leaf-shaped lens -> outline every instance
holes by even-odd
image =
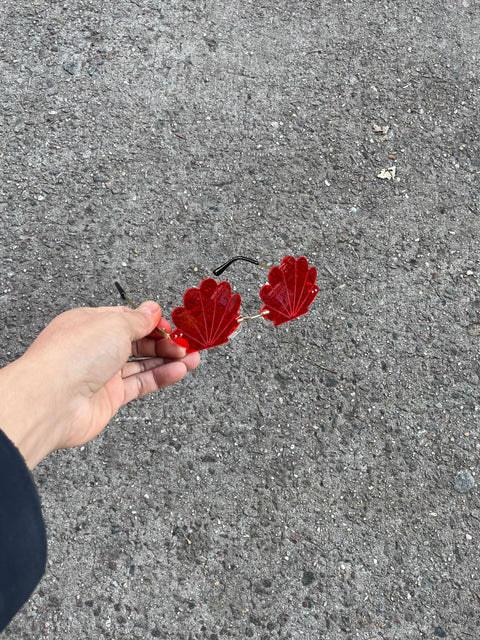
[[[318,292],[318,288],[316,284],[317,270],[313,267],[309,267],[307,259],[303,256],[296,259],[292,256],[285,256],[279,265],[272,268],[269,273],[269,284],[263,286],[260,290],[260,297],[264,303],[260,312],[269,311],[267,319],[272,320],[275,326],[282,324],[307,313]]]
[[[172,339],[185,338],[188,342],[187,353],[207,349],[228,342],[228,338],[238,327],[239,310],[241,302],[240,294],[232,294],[230,284],[225,281],[218,283],[214,279],[209,278],[202,281],[198,288],[189,288],[184,295],[184,306],[175,308],[172,313],[172,320],[176,328],[171,335]]]

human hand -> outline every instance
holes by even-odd
[[[30,468],[34,468],[48,453],[56,449],[74,447],[86,443],[100,433],[120,407],[134,399],[170,385],[182,379],[187,372],[195,368],[201,359],[198,353],[185,354],[185,349],[168,339],[158,339],[153,331],[157,325],[170,332],[170,324],[161,317],[160,307],[155,302],[145,302],[135,311],[122,307],[84,308],[73,309],[58,316],[44,329],[23,356],[0,371],[0,427],[19,449]]]

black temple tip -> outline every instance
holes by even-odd
[[[114,283],[120,295],[123,300],[126,300],[126,295],[124,290],[120,284],[118,283],[120,282],[115,281]]]
[[[238,260],[246,261],[257,265],[261,264],[256,260],[248,257],[240,256],[235,256],[220,266],[213,270],[213,274],[216,276],[220,276],[232,263]]]

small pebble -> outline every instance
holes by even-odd
[[[455,480],[454,487],[455,490],[460,493],[466,493],[472,489],[475,485],[475,481],[473,477],[468,470],[461,470],[457,475]]]
[[[72,61],[68,62],[65,62],[63,65],[64,70],[71,75],[73,75],[75,71],[75,63]]]
[[[315,579],[315,576],[313,572],[309,571],[304,571],[302,578],[302,585],[307,586],[313,583]]]

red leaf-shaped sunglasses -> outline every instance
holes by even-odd
[[[226,343],[230,335],[239,327],[241,322],[261,317],[271,320],[276,327],[307,313],[318,292],[316,282],[317,270],[309,265],[305,257],[284,256],[279,266],[270,267],[251,258],[236,256],[213,271],[214,276],[219,276],[235,261],[244,260],[269,269],[268,283],[260,288],[260,295],[263,305],[257,315],[245,317],[240,315],[241,296],[232,292],[230,284],[226,281],[217,282],[211,278],[203,279],[198,286],[187,289],[184,295],[182,307],[176,307],[172,312],[172,319],[175,329],[169,334],[163,328],[156,329],[165,338],[169,338],[186,347],[188,353],[207,349]],[[115,283],[121,297],[133,307],[137,306],[127,295],[119,283]]]

